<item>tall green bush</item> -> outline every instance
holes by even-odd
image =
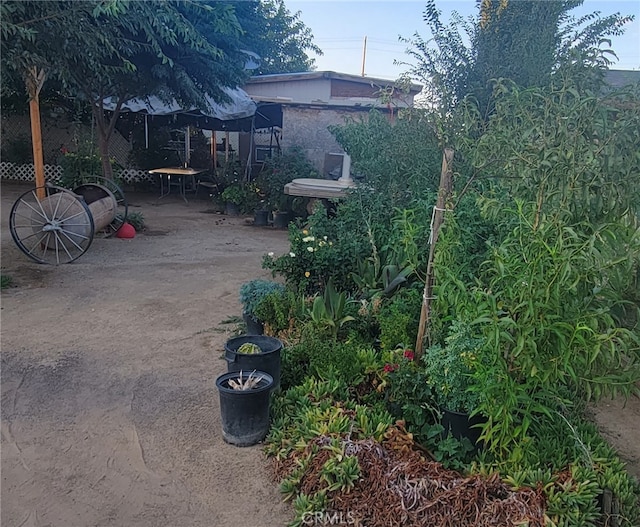
[[[460,243],[460,222],[457,212],[447,220],[437,248],[435,317],[436,327],[449,317],[470,321],[481,328],[493,357],[492,365],[478,372],[489,399],[480,411],[489,417],[484,438],[492,450],[518,458],[529,440],[533,421],[546,419],[558,404],[571,402],[558,390],[567,387],[574,398],[597,399],[605,395],[636,393],[640,376],[640,335],[628,308],[640,260],[637,211],[640,198],[640,159],[637,155],[640,104],[629,92],[600,98],[568,86],[523,90],[504,83],[496,101],[496,110],[478,139],[461,141],[462,152],[472,161],[481,194],[477,202],[486,221],[495,224],[482,265],[474,270],[465,267],[470,255]]]

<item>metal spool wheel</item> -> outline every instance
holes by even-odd
[[[92,242],[95,230],[94,223],[90,210],[84,201],[71,191],[55,186],[43,186],[26,192],[17,199],[10,212],[10,232],[15,243],[31,259],[39,263],[58,264],[72,262],[86,252]]]
[[[96,236],[101,236],[107,238],[113,236],[126,221],[128,213],[128,205],[123,192],[119,185],[113,181],[100,176],[86,176],[81,179],[79,186],[74,189],[75,193],[83,195],[86,193],[81,189],[87,186],[98,186],[103,187],[112,194],[115,199],[116,207],[116,211],[115,216],[111,222],[103,228],[96,228]],[[86,199],[90,196],[86,196]]]

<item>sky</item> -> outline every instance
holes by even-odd
[[[300,12],[302,21],[312,30],[315,42],[324,52],[324,56],[318,56],[314,53],[309,54],[316,60],[317,71],[327,70],[342,73],[362,75],[363,61],[365,76],[386,79],[395,79],[408,70],[407,66],[394,65],[394,61],[411,61],[405,53],[408,45],[400,42],[397,37],[411,38],[416,32],[426,41],[430,36],[422,16],[426,2],[422,0],[284,0],[290,12]],[[627,26],[625,34],[619,37],[612,37],[612,49],[618,57],[618,61],[610,67],[614,69],[640,70],[640,0],[609,1],[605,0],[585,0],[584,4],[571,13],[577,16],[599,10],[603,16],[619,12],[624,15],[635,15],[635,20]],[[436,4],[446,21],[453,10],[464,16],[476,14],[475,0],[436,0]],[[364,49],[365,36],[367,40],[365,54]]]

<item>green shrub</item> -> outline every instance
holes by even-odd
[[[381,350],[391,350],[400,345],[411,347],[415,345],[417,334],[419,317],[422,301],[422,292],[419,287],[404,288],[390,298],[382,300],[379,312],[375,316],[379,329],[379,337]]]
[[[267,159],[260,173],[256,179],[256,184],[265,201],[266,206],[269,210],[290,211],[295,198],[284,193],[284,187],[294,179],[301,178],[319,178],[320,176],[317,170],[307,157],[303,149],[296,145]]]
[[[348,314],[347,309],[348,301],[346,293],[337,291],[333,284],[332,279],[329,279],[322,296],[318,295],[314,297],[308,313],[310,318],[310,323],[314,325],[315,329],[320,333],[326,332],[330,334],[334,342],[337,341],[338,335],[343,325],[354,320],[354,317]]]
[[[146,227],[144,217],[141,212],[129,212],[126,219],[127,223],[131,224],[137,232],[142,232]]]
[[[450,328],[449,334],[445,340],[445,346],[435,345],[426,350],[423,357],[428,382],[433,389],[438,403],[442,408],[457,412],[472,413],[477,409],[484,399],[482,390],[483,386],[478,384],[475,374],[481,364],[488,366],[491,360],[484,348],[484,339],[473,333],[472,327],[468,324],[461,321],[454,321]]]
[[[0,289],[4,289],[10,287],[13,282],[13,278],[9,275],[4,274],[0,275]]]
[[[100,155],[91,143],[86,142],[78,146],[77,152],[66,152],[60,158],[59,163],[62,168],[62,174],[59,181],[60,185],[69,189],[73,189],[80,185],[87,178],[98,176],[102,176],[102,163]],[[112,166],[116,162],[112,160]]]
[[[352,388],[357,387],[366,380],[367,376],[381,369],[381,355],[365,342],[352,341],[346,342],[335,342],[317,334],[308,334],[298,343],[284,348],[281,353],[281,384],[286,387],[290,387],[302,384],[309,376],[324,379],[336,379],[347,384]]]
[[[18,164],[28,164],[33,162],[33,152],[30,138],[23,134],[21,134],[10,138],[6,138],[4,147],[2,149],[2,158],[3,162],[8,162]]]
[[[308,294],[322,293],[331,278],[338,290],[349,292],[355,289],[350,275],[354,259],[362,256],[363,250],[370,254],[370,247],[356,236],[351,235],[345,239],[339,225],[330,221],[324,211],[316,211],[308,220],[308,225],[302,229],[291,222],[289,229],[290,252],[280,256],[264,255],[263,267],[284,278],[287,284],[295,291]]]
[[[273,281],[262,279],[255,279],[241,284],[239,291],[239,299],[243,309],[243,313],[259,318],[256,313],[263,300],[270,294],[284,295],[286,289],[283,285]]]
[[[310,375],[310,358],[313,352],[312,346],[301,343],[290,346],[285,346],[281,352],[281,386],[283,390],[302,384]]]
[[[265,325],[265,327],[269,327],[271,332],[275,334],[290,329],[294,324],[296,318],[301,319],[302,303],[301,299],[295,292],[283,289],[277,290],[268,293],[257,303],[253,309],[253,315]]]

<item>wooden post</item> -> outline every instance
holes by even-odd
[[[425,285],[423,293],[423,299],[415,348],[416,360],[423,354],[423,345],[429,322],[430,306],[432,297],[433,283],[433,263],[435,252],[435,248],[440,228],[444,220],[444,213],[447,202],[452,190],[452,165],[454,154],[454,150],[449,148],[445,148],[443,155],[441,174],[437,202],[433,212],[431,230],[430,244]]]
[[[191,130],[188,124],[185,131],[185,143],[184,145],[185,149],[184,156],[185,154],[184,161],[184,168],[190,167],[191,151],[191,138],[190,136]]]
[[[215,171],[217,167],[217,144],[216,131],[214,130],[212,131],[211,144],[211,155],[213,166],[213,170]]]
[[[26,83],[29,96],[30,121],[31,125],[32,144],[35,178],[35,184],[38,189],[37,194],[38,199],[44,199],[45,195],[45,189],[44,191],[45,182],[41,125],[39,102],[39,94],[43,85],[46,76],[44,70],[39,70],[35,67],[31,67],[29,71]]]

